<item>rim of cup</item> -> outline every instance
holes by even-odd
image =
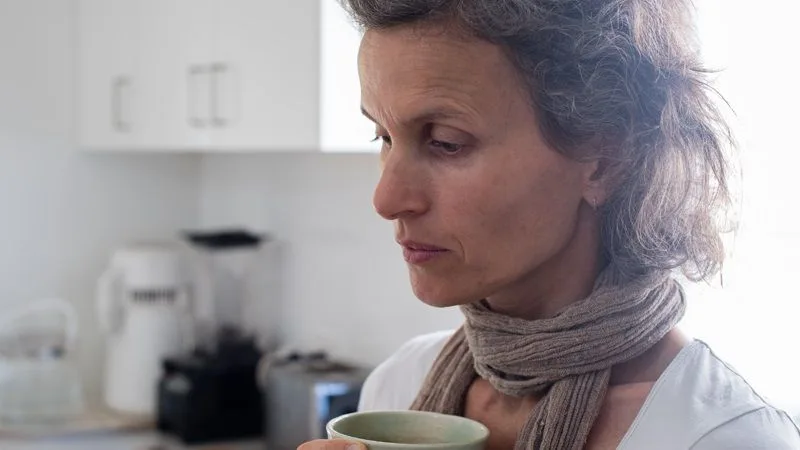
[[[384,411],[366,411],[347,414],[332,419],[327,423],[326,428],[330,435],[334,431],[340,436],[336,439],[349,439],[369,445],[377,445],[401,449],[410,449],[417,448],[422,445],[427,447],[445,450],[451,448],[457,448],[466,445],[482,442],[488,439],[489,433],[489,429],[481,423],[465,417],[432,412],[420,411],[412,411],[386,410]],[[450,443],[399,443],[370,440],[354,436],[350,436],[334,429],[340,423],[346,421],[355,416],[363,416],[366,415],[426,415],[432,418],[447,418],[447,420],[461,421],[473,425],[478,431],[479,435],[474,439],[462,442]]]

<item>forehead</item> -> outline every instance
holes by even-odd
[[[472,37],[455,27],[436,23],[398,26],[386,29],[375,29],[366,31],[361,47],[359,62],[364,107],[371,115],[377,107],[398,109],[397,114],[414,105],[448,102],[456,104],[463,109],[479,110],[481,114],[489,114],[508,102],[512,96],[518,96],[525,91],[515,68],[500,46]]]
[[[413,74],[422,71],[428,72],[427,76],[446,75],[460,75],[464,78],[470,78],[470,75],[485,75],[486,69],[504,63],[498,47],[487,42],[470,36],[452,26],[437,23],[426,24],[411,24],[382,29],[371,29],[366,32],[361,44],[360,61],[364,68],[376,73],[391,73],[399,75]]]

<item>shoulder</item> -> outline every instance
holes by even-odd
[[[359,406],[359,411],[372,410],[383,410],[408,409],[416,396],[436,358],[447,341],[455,331],[449,330],[419,336],[407,342],[371,373],[365,381],[361,391]]]
[[[769,406],[765,406],[759,409],[734,418],[708,432],[695,443],[691,450],[726,450],[734,448],[738,450],[757,450],[761,449],[780,450],[800,449],[800,432],[796,425],[786,413]]]
[[[800,434],[792,421],[783,413],[769,405],[747,382],[739,373],[715,355],[707,345],[700,341],[694,341],[679,354],[657,382],[630,430],[622,448],[640,448],[645,442],[670,442],[670,448],[683,448],[699,450],[774,448],[778,450],[786,448],[800,448]],[[754,446],[743,446],[749,440]],[[743,439],[741,435],[748,435],[748,440]]]

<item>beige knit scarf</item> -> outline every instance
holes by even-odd
[[[663,271],[646,274],[626,283],[620,283],[610,267],[599,276],[591,296],[572,305],[553,318],[530,321],[508,317],[493,312],[482,302],[462,307],[466,320],[440,353],[412,407],[417,410],[463,415],[467,390],[477,375],[488,381],[494,388],[507,395],[518,397],[536,394],[543,395],[517,439],[516,450],[579,450],[583,448],[607,391],[612,367],[641,355],[669,332],[682,317],[685,309],[684,296],[679,284]]]

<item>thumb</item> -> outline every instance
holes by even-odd
[[[368,450],[367,446],[363,443],[352,441],[344,441],[340,440],[336,442],[340,445],[345,445],[342,447],[335,447],[336,450],[342,449],[345,450]]]
[[[300,446],[297,450],[369,450],[364,444],[358,442],[339,439],[331,439],[329,440],[319,440],[308,442]]]

